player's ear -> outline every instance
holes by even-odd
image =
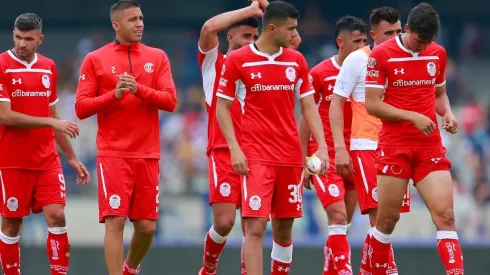
[[[120,27],[118,22],[113,21],[112,24],[112,26],[115,31],[119,31]]]
[[[275,33],[274,32],[276,28],[277,27],[273,24],[269,24],[267,28],[269,32],[270,31],[271,33]]]
[[[336,44],[338,45],[339,49],[343,47],[343,42],[342,38],[338,37],[336,39]]]
[[[407,25],[406,23],[404,28],[406,33],[410,33],[410,30],[408,24]]]
[[[41,45],[44,39],[44,35],[42,33],[39,37],[38,47],[40,45]]]
[[[231,42],[233,37],[233,34],[230,32],[227,33],[227,38],[228,42]]]
[[[369,33],[372,39],[375,40],[375,33],[372,29]]]

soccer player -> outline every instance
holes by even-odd
[[[242,175],[242,215],[245,219],[245,237],[244,252],[246,271],[249,275],[263,274],[262,249],[266,226],[269,216],[273,218],[272,226],[273,233],[272,274],[289,274],[292,258],[292,241],[291,234],[294,218],[302,217],[302,191],[301,176],[303,164],[294,111],[294,103],[295,95],[300,98],[303,114],[319,147],[316,154],[322,161],[322,170],[325,170],[328,156],[320,117],[313,98],[314,91],[310,84],[308,74],[308,66],[303,56],[297,51],[285,48],[296,35],[298,12],[292,5],[282,1],[274,1],[267,6],[263,18],[263,32],[257,42],[231,52],[222,69],[222,76],[217,93],[218,100],[217,105],[218,122],[229,146],[234,170]],[[240,145],[236,137],[230,111],[235,95],[239,100],[242,110],[242,115]],[[236,95],[237,81],[241,81],[246,90],[239,90]]]
[[[347,236],[348,224],[351,220],[357,203],[355,188],[352,177],[342,176],[337,173],[333,162],[331,160],[327,174],[310,177],[310,173],[305,173],[303,179],[304,186],[309,189],[312,180],[317,195],[323,206],[328,217],[328,230],[329,236],[326,242],[324,250],[325,261],[323,274],[352,274],[350,259],[350,248]],[[330,160],[335,159],[334,144],[330,127],[329,110],[332,93],[338,73],[344,61],[349,54],[365,46],[367,42],[368,27],[361,19],[346,15],[337,21],[335,31],[336,45],[338,49],[338,54],[325,60],[310,70],[310,75],[315,92],[315,98],[322,121]],[[303,155],[312,154],[317,150],[317,145],[310,137],[309,128],[301,116],[299,129]],[[348,143],[350,138],[352,115],[352,111],[348,105],[345,109],[343,133]]]
[[[0,257],[3,274],[8,275],[20,274],[20,259],[19,232],[24,217],[30,214],[43,212],[48,227],[47,250],[52,275],[67,274],[69,265],[70,251],[64,208],[66,203],[66,187],[60,160],[55,143],[59,146],[68,159],[69,163],[78,175],[77,185],[89,183],[89,174],[86,168],[77,158],[67,137],[75,138],[80,133],[77,125],[68,121],[60,120],[56,110],[56,103],[58,102],[56,65],[52,60],[37,53],[37,49],[44,39],[41,18],[31,13],[23,13],[16,18],[13,32],[14,48],[0,54],[0,125],[3,125],[3,132],[0,136],[0,178],[2,201],[0,210],[2,218],[0,237]]]
[[[203,85],[208,113],[208,143],[207,152],[208,156],[209,190],[209,202],[213,211],[213,224],[206,236],[204,250],[203,265],[199,274],[215,274],[220,255],[225,245],[226,240],[235,222],[236,210],[241,204],[240,174],[234,172],[231,163],[231,158],[227,143],[220,130],[216,116],[216,91],[218,87],[222,68],[227,56],[233,51],[256,41],[258,37],[258,20],[254,17],[262,17],[263,13],[258,1],[253,1],[248,7],[220,14],[206,21],[202,28],[198,48],[198,60],[202,71]],[[228,29],[227,37],[228,41],[227,55],[223,55],[218,48],[218,33]],[[239,128],[241,116],[240,105],[236,100],[231,106],[234,128]]]
[[[408,23],[405,27],[405,33],[374,48],[367,63],[366,90],[366,107],[369,114],[380,118],[383,124],[379,139],[379,147],[376,159],[376,167],[378,174],[378,213],[375,227],[371,241],[372,253],[372,275],[385,275],[389,260],[391,235],[399,218],[400,210],[409,179],[413,179],[414,184],[430,212],[437,230],[438,250],[447,274],[464,274],[462,253],[455,228],[453,208],[453,188],[450,171],[451,163],[446,157],[437,125],[437,114],[443,117],[443,129],[452,134],[456,133],[458,126],[446,94],[445,76],[446,62],[446,53],[444,48],[434,42],[440,29],[438,13],[428,3],[422,3],[412,9],[408,17]]]
[[[150,248],[155,230],[159,211],[159,173],[160,143],[158,110],[173,112],[177,103],[176,92],[168,58],[164,51],[140,43],[144,29],[143,16],[138,2],[130,0],[120,0],[111,7],[110,14],[113,28],[117,38],[112,42],[86,56],[81,67],[75,107],[77,116],[81,119],[85,119],[93,115],[97,115],[98,126],[97,145],[97,155],[99,214],[99,222],[105,223],[105,254],[107,266],[110,275],[122,275],[137,274],[140,269],[140,263]],[[127,257],[123,264],[123,232],[127,216],[133,222],[134,230]]]
[[[377,118],[368,114],[364,105],[366,69],[369,54],[372,48],[397,35],[401,32],[400,12],[390,7],[382,7],[373,10],[370,17],[371,33],[374,43],[350,54],[345,60],[336,81],[330,106],[330,123],[335,145],[335,166],[339,174],[346,176],[353,175],[361,214],[369,214],[371,229],[375,225],[377,209],[377,186],[376,171],[374,167],[379,132],[381,128],[381,121]],[[370,228],[363,245],[361,261],[361,274],[370,274],[371,269],[368,252],[371,235]],[[345,122],[347,110],[352,110],[352,131],[350,139],[344,136]],[[397,274],[397,269],[393,258],[390,262],[389,274]]]

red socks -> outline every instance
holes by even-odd
[[[225,245],[227,237],[223,237],[218,234],[212,226],[206,236],[204,250],[203,262],[203,266],[201,270],[201,274],[215,274],[220,255]]]
[[[388,270],[391,250],[391,246],[390,244],[391,238],[391,234],[385,234],[381,232],[374,228],[372,232],[371,242],[370,243],[373,250],[372,254],[371,263],[371,275],[386,275]]]
[[[247,275],[246,268],[245,269],[244,254],[244,249],[245,235],[243,238],[241,249],[240,259],[241,261],[241,275]]]
[[[352,270],[350,258],[350,246],[348,241],[347,236],[348,225],[329,225],[328,228],[329,235],[326,246],[329,249],[330,259],[333,262],[334,272],[330,273],[331,268],[327,268],[329,269],[326,273],[324,267],[324,275],[333,274],[343,274],[347,275],[352,274]],[[325,265],[331,266],[328,258],[325,258]]]
[[[292,242],[285,244],[279,244],[273,241],[273,246],[271,256],[272,261],[271,264],[271,275],[285,275],[289,274],[291,267],[293,248]]]
[[[138,274],[140,270],[140,266],[139,266],[136,268],[132,268],[128,265],[126,261],[124,261],[123,268],[123,275],[136,275]]]
[[[463,258],[462,251],[458,240],[458,236],[456,232],[452,231],[438,231],[437,234],[438,244],[437,246],[439,254],[445,268],[447,275],[464,275]]]
[[[370,229],[363,244],[361,252],[361,258],[360,271],[359,275],[371,275],[371,262],[372,248],[370,242],[371,244],[372,232],[373,228],[370,228]]]
[[[51,275],[66,275],[68,271],[69,262],[70,256],[70,246],[67,234],[67,227],[55,227],[53,228],[48,228],[47,247],[46,247],[49,259],[50,265]]]
[[[19,236],[15,237],[9,237],[0,232],[0,257],[2,269],[4,275],[16,275],[20,274],[20,249],[18,241],[19,241]]]

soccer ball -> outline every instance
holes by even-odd
[[[311,174],[317,174],[320,172],[321,168],[321,161],[315,154],[310,157],[306,157],[306,164],[308,169],[306,170]]]

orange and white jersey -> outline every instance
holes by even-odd
[[[351,145],[350,150],[376,150],[378,145],[378,136],[382,126],[382,122],[377,118],[368,114],[365,105],[365,81],[367,70],[367,65],[370,52],[372,46],[367,46],[350,54],[344,61],[337,78],[333,93],[348,99],[350,98],[353,114],[351,138]]]

